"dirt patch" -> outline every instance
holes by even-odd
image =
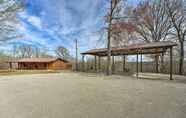
[[[113,76],[107,77],[103,75],[88,74],[65,72],[66,73],[61,73],[29,75],[20,75],[6,76],[0,77],[0,94],[1,92],[0,101],[0,117],[3,118],[72,118],[186,118],[186,84],[182,83],[178,83],[173,81],[156,81],[140,79],[122,76]]]

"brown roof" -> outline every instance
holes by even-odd
[[[65,62],[69,62],[68,61],[60,58],[24,58],[17,61],[18,62],[33,62],[37,63],[35,62],[40,63],[46,63],[53,62],[57,60],[61,60]]]
[[[176,43],[168,41],[163,41],[161,42],[146,43],[134,44],[130,45],[121,47],[112,47],[111,50],[112,55],[120,55],[127,54],[125,55],[130,54],[135,54],[139,53],[144,54],[148,54],[161,53],[166,51],[165,49],[178,45]],[[107,48],[102,48],[100,49],[93,49],[82,53],[80,54],[87,55],[91,55],[106,56],[107,54]]]

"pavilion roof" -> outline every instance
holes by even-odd
[[[126,46],[116,47],[112,47],[111,50],[111,55],[114,56],[121,55],[125,55],[142,54],[153,54],[162,53],[164,52],[169,48],[173,47],[177,45],[178,44],[173,42],[167,41],[163,41],[161,42],[144,43],[133,44]],[[107,54],[107,48],[102,48],[98,49],[92,49],[82,53],[80,54],[84,55],[91,55],[102,56],[106,56]]]

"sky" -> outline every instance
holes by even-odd
[[[107,3],[108,0],[27,0],[24,11],[17,14],[17,17],[20,23],[18,30],[24,36],[20,39],[15,39],[10,42],[16,44],[29,44],[41,47],[51,52],[52,53],[59,46],[63,46],[70,50],[71,55],[75,55],[75,47],[74,49],[75,44],[74,40],[77,39],[78,41],[79,53],[89,49],[101,47],[104,47],[104,42],[103,32],[102,28],[104,27],[104,18],[107,8],[108,8]],[[138,0],[129,0],[129,4],[136,5]]]

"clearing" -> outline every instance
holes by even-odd
[[[0,118],[186,118],[186,83],[184,82],[164,80],[156,80],[138,79],[130,77],[124,76],[114,76],[107,77],[103,75],[99,75],[83,73],[64,72],[62,73],[36,74],[24,75],[0,76]]]

